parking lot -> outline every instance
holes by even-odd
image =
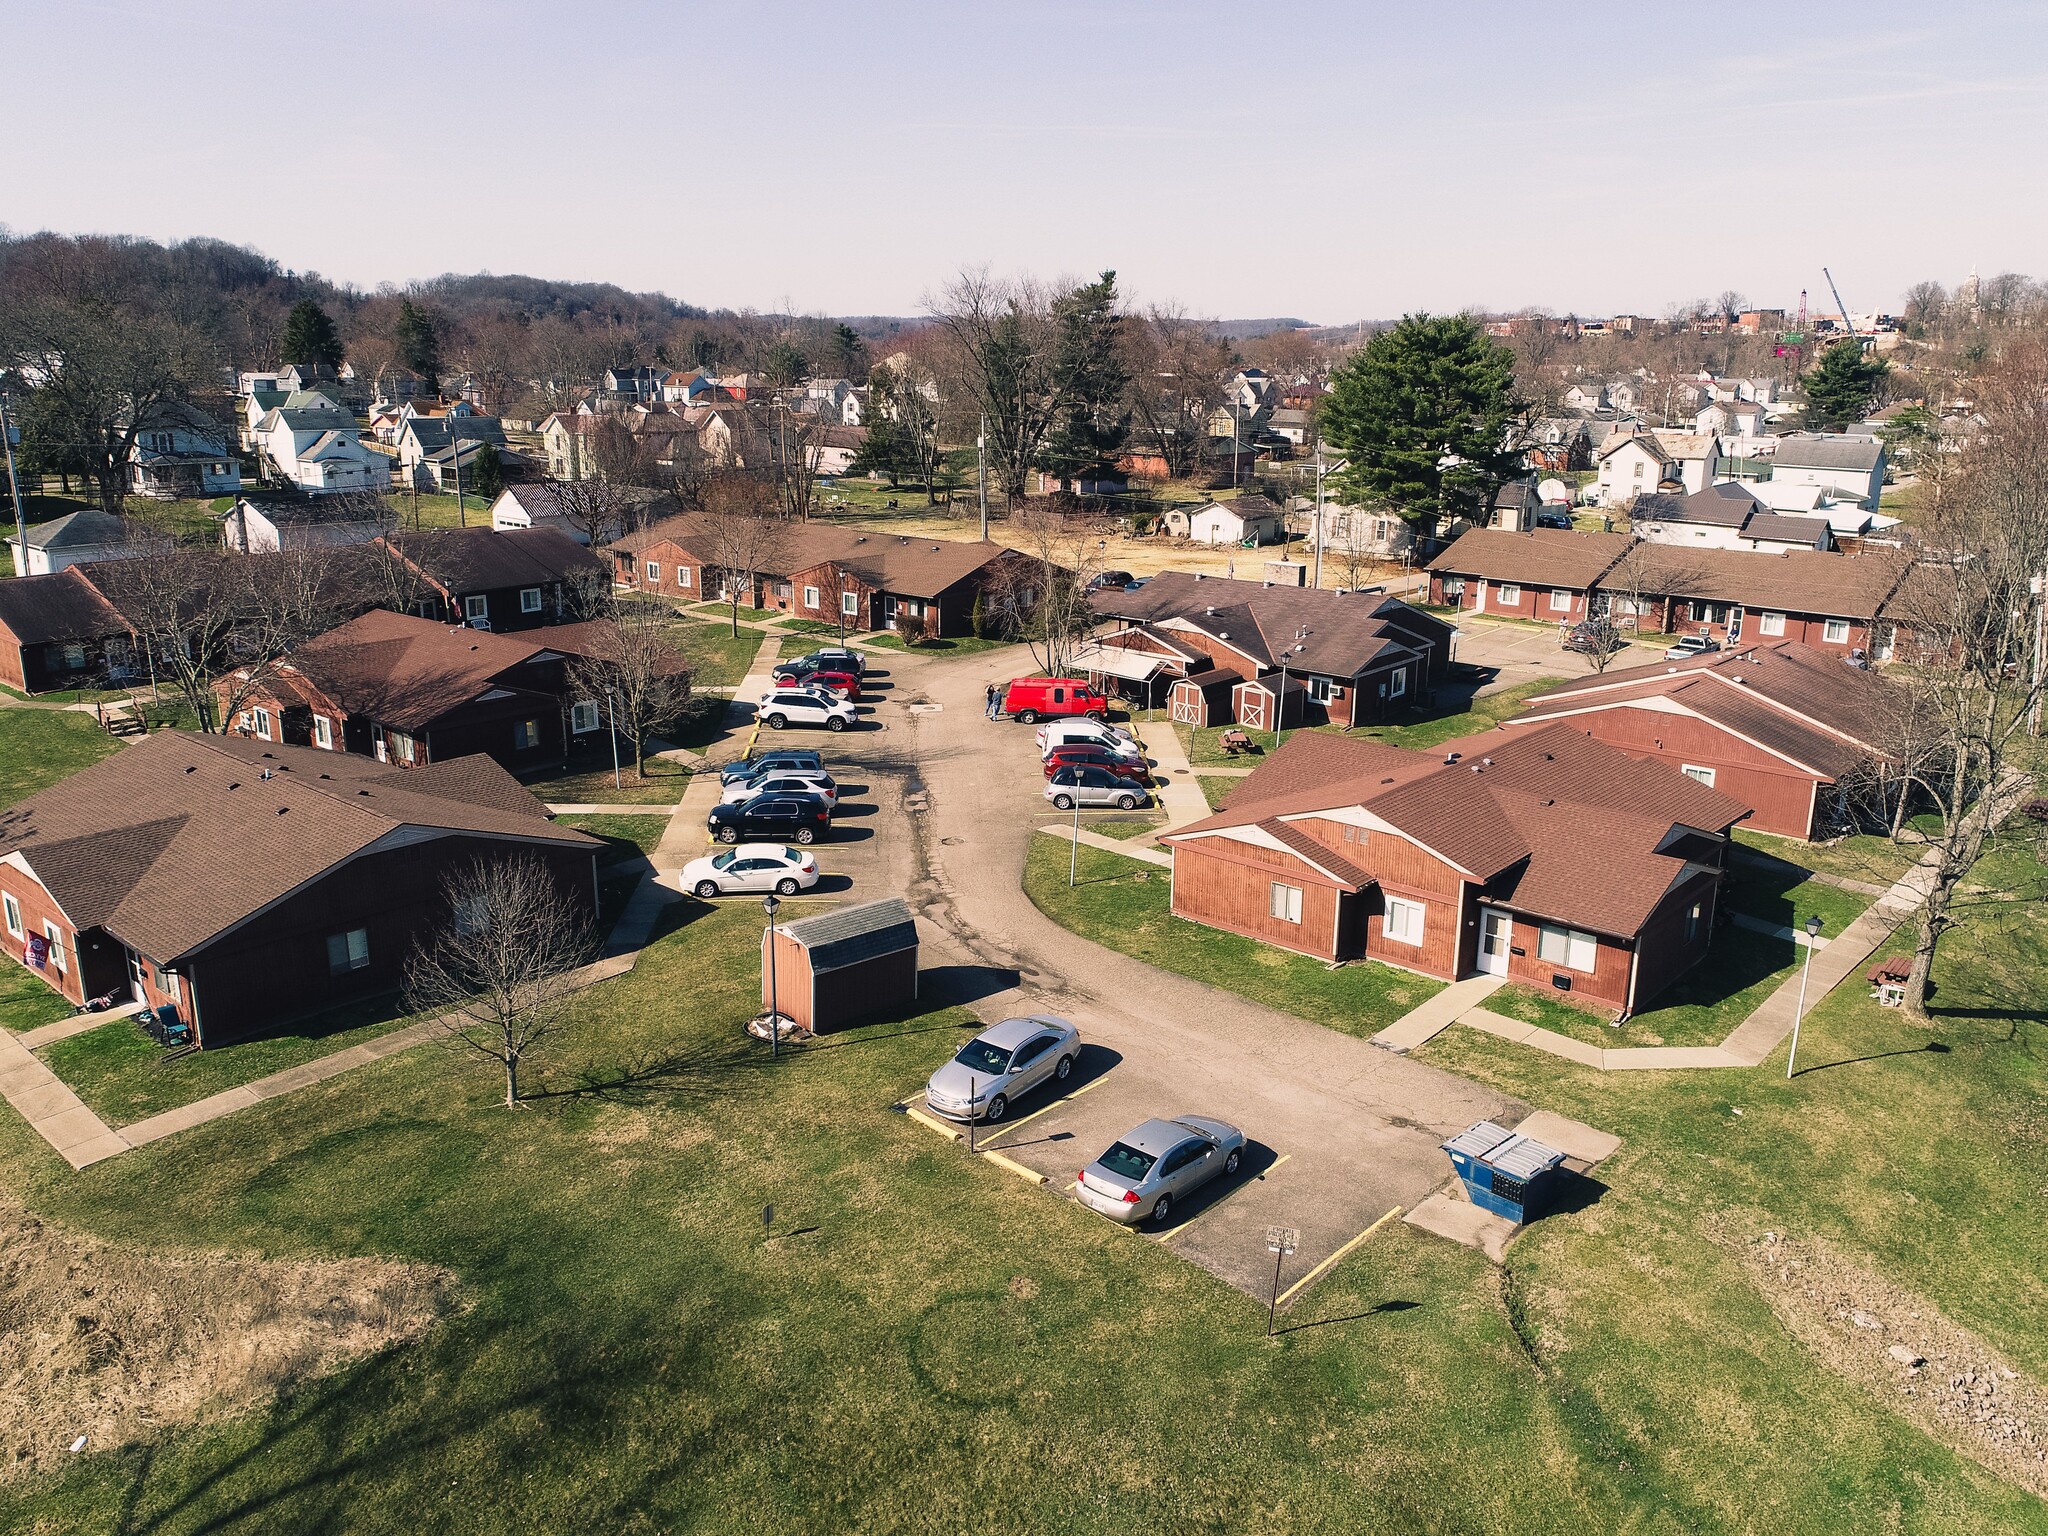
[[[1579,677],[1594,671],[1589,657],[1562,648],[1557,627],[1493,619],[1467,612],[1458,614],[1455,621],[1459,631],[1455,660],[1463,665],[1494,670],[1498,674],[1478,687],[1480,696],[1543,676]],[[1663,646],[1632,640],[1613,656],[1609,670],[1646,664],[1663,658]]]
[[[1121,1134],[1147,1118],[1192,1113],[1216,1117],[1242,1128],[1250,1144],[1238,1175],[1212,1184],[1177,1207],[1163,1232],[1146,1224],[1133,1239],[1156,1241],[1262,1300],[1273,1282],[1267,1228],[1297,1228],[1300,1246],[1283,1266],[1282,1292],[1346,1251],[1394,1207],[1410,1208],[1449,1178],[1440,1142],[1482,1118],[1518,1119],[1525,1109],[1478,1085],[1371,1046],[1364,1039],[1270,1010],[1081,940],[1044,917],[1021,891],[1018,875],[1045,802],[1031,727],[981,717],[982,671],[959,667],[918,673],[922,690],[942,709],[906,717],[929,808],[914,831],[928,875],[916,897],[929,967],[946,967],[985,983],[963,996],[986,1021],[1021,1013],[1056,1013],[1079,1026],[1085,1045],[1079,1071],[1065,1088],[1037,1088],[978,1143],[1045,1178],[1046,1198],[1066,1198],[1077,1172]]]

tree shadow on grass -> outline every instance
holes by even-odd
[[[1378,1316],[1418,1309],[1422,1304],[1415,1301],[1398,1299],[1381,1302],[1361,1312],[1338,1317],[1288,1325],[1275,1330],[1275,1337],[1312,1329],[1364,1321]]]

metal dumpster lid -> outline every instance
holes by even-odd
[[[1491,1121],[1481,1121],[1442,1145],[1446,1152],[1465,1155],[1524,1182],[1557,1166],[1566,1157],[1563,1152],[1508,1130]]]

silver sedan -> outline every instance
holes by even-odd
[[[1222,1121],[1200,1116],[1184,1115],[1170,1119],[1150,1119],[1122,1137],[1079,1174],[1074,1190],[1081,1203],[1120,1222],[1133,1225],[1149,1216],[1163,1226],[1174,1204],[1215,1177],[1234,1174],[1240,1165],[1245,1141],[1242,1131]]]
[[[1007,1018],[974,1038],[928,1079],[926,1102],[936,1113],[957,1120],[1000,1121],[1018,1095],[1047,1081],[1064,1082],[1070,1078],[1082,1045],[1077,1028],[1068,1021],[1051,1015]]]

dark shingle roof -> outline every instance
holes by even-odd
[[[0,581],[0,623],[23,645],[78,641],[129,633],[129,625],[79,569],[69,568],[58,572]]]
[[[537,527],[499,531],[489,528],[447,529],[398,535],[386,541],[431,580],[454,595],[561,581],[580,571],[602,573],[605,567],[583,546],[554,527]]]
[[[369,758],[181,731],[152,735],[0,814],[0,850],[19,853],[65,911],[81,923],[97,923],[141,953],[167,965],[401,828],[410,826],[574,847],[596,847],[593,838],[551,822],[538,802],[488,759],[471,758],[415,770],[398,770]]]
[[[1780,440],[1774,462],[1785,467],[1852,470],[1866,473],[1877,465],[1884,451],[1881,444],[1867,441],[1789,436]]]
[[[1151,626],[1171,620],[1222,640],[1266,667],[1341,677],[1351,677],[1377,661],[1397,659],[1434,643],[1447,644],[1451,627],[1392,598],[1214,577],[1169,571],[1156,575],[1135,591],[1106,590],[1091,596],[1091,607],[1098,615]]]
[[[785,925],[783,932],[810,952],[813,975],[817,975],[918,946],[918,936],[912,915],[903,898],[889,898],[798,920]]]
[[[1479,528],[1468,531],[1428,564],[1429,571],[1540,586],[1590,587],[1631,549],[1629,535],[1539,528],[1524,532]]]
[[[32,548],[57,549],[126,545],[135,532],[128,520],[97,509],[87,508],[28,528],[27,541]]]

